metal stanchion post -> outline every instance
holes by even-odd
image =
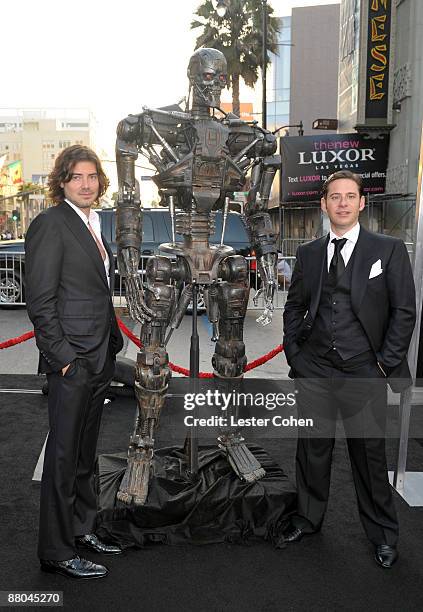
[[[423,472],[406,472],[406,468],[413,389],[411,387],[401,394],[399,414],[399,442],[397,463],[395,471],[390,473],[390,479],[397,492],[412,506],[423,506]],[[422,212],[423,150],[423,123],[422,126],[418,185],[416,201],[416,209],[414,263],[414,279],[416,290],[416,323],[409,349],[408,358],[411,373],[414,382],[416,377],[422,310],[423,270],[423,225]]]
[[[190,349],[190,377],[193,388],[193,393],[197,393],[198,389],[199,361],[199,339],[197,325],[197,309],[198,285],[194,281],[193,285],[192,300],[192,329]],[[191,479],[195,480],[198,475],[198,431],[197,426],[190,427],[189,448],[189,472]],[[194,410],[194,418],[198,418],[198,407],[196,406]]]

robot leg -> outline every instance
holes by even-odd
[[[141,341],[143,346],[137,356],[135,380],[135,391],[137,402],[137,414],[134,430],[129,442],[127,467],[117,495],[117,499],[127,504],[143,505],[147,499],[150,474],[154,449],[154,432],[159,422],[161,409],[163,405],[171,374],[168,364],[168,355],[165,348],[165,335],[175,304],[175,288],[170,284],[171,276],[171,261],[165,257],[153,257],[148,260],[146,273],[147,279],[146,302],[156,315],[152,320],[144,323],[141,328]]]
[[[219,276],[224,280],[217,286],[217,298],[220,316],[219,323],[219,336],[212,361],[216,376],[226,379],[240,378],[244,371],[247,361],[245,354],[245,346],[243,340],[243,328],[249,294],[248,269],[246,260],[241,256],[231,256],[224,259],[220,267]],[[239,478],[248,482],[253,482],[265,476],[265,471],[244,443],[240,428],[224,429],[218,439],[219,447],[226,453],[229,463]]]

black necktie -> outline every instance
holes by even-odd
[[[334,245],[334,253],[330,264],[329,271],[329,278],[333,286],[336,286],[339,280],[345,269],[345,265],[344,260],[341,254],[341,251],[345,244],[348,239],[342,238],[344,239],[333,239],[332,242]]]

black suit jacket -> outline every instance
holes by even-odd
[[[103,262],[98,248],[87,227],[79,216],[65,201],[40,213],[29,226],[25,242],[26,263],[25,277],[27,310],[34,327],[36,342],[40,352],[39,373],[58,371],[77,357],[84,357],[92,373],[98,373],[103,369],[109,345],[114,355],[122,349],[123,341],[116,319]],[[110,248],[103,235],[102,239],[110,260],[110,287],[114,287],[114,259]]]
[[[351,305],[366,334],[377,359],[384,366],[389,376],[391,388],[395,391],[401,391],[412,382],[406,357],[415,322],[415,289],[410,261],[404,242],[396,238],[370,232],[361,227],[359,237],[355,246],[351,285]],[[297,258],[284,311],[284,349],[289,365],[311,333],[321,296],[324,269],[327,264],[327,247],[329,236],[299,246],[297,253]],[[381,259],[382,273],[369,280],[372,265]]]

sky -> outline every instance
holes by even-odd
[[[178,101],[188,93],[186,69],[198,32],[190,29],[191,19],[202,0],[120,0],[109,3],[98,0],[74,0],[70,2],[53,0],[21,0],[17,3],[3,2],[1,13],[1,37],[3,57],[3,77],[0,82],[0,107],[5,108],[65,108],[80,107],[89,108],[97,118],[100,143],[106,150],[113,152],[116,126],[121,118],[141,111],[143,105],[154,106],[167,105]],[[309,6],[319,4],[337,4],[340,0],[268,0],[278,16],[290,15],[292,6]]]

